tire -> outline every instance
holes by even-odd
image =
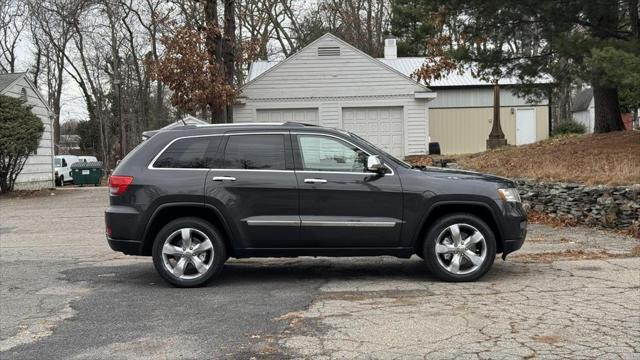
[[[480,278],[492,267],[496,254],[496,242],[494,233],[484,221],[475,215],[464,213],[447,215],[437,220],[429,230],[424,241],[423,252],[423,257],[429,270],[440,279],[449,282],[463,282],[474,281]]]
[[[153,245],[152,255],[155,268],[164,280],[177,287],[197,287],[206,284],[220,273],[227,258],[225,245],[221,234],[211,223],[198,218],[187,217],[174,220],[163,227],[158,233]],[[192,246],[185,243],[187,232]],[[206,245],[207,238],[210,244]]]
[[[64,187],[64,176],[62,175],[60,175],[59,180],[59,185],[60,187]]]

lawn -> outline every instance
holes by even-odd
[[[574,182],[592,185],[596,184],[617,185],[640,184],[640,131],[625,131],[605,134],[579,135],[556,137],[526,146],[509,146],[504,148],[466,155],[451,156],[462,168],[475,170],[512,178],[525,178],[549,181]]]

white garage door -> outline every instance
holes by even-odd
[[[404,155],[403,130],[403,111],[402,107],[372,107],[368,108],[342,108],[343,127],[345,130],[353,132],[362,137],[393,155],[400,157]]]
[[[309,109],[257,109],[257,122],[297,122],[315,125],[318,125],[318,108],[313,108]]]

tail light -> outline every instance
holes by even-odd
[[[122,195],[133,181],[133,176],[125,176],[113,175],[109,177],[109,188],[110,194],[115,196]]]

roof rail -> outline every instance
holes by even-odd
[[[195,125],[198,127],[222,127],[245,126],[281,126],[287,124],[284,122],[240,122],[238,123],[225,123],[213,124],[209,124]]]

